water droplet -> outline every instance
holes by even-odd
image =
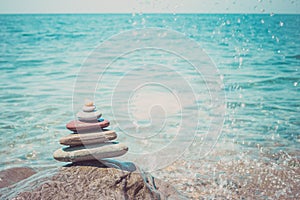
[[[241,67],[243,62],[243,58],[241,56],[239,59],[239,67]]]
[[[274,15],[273,11],[272,13],[271,11],[270,16],[273,17]]]
[[[284,23],[280,21],[279,25],[282,27],[284,24]]]
[[[37,155],[38,154],[34,151],[29,153],[26,155],[27,160],[28,159],[35,159]]]
[[[264,24],[265,23],[263,19],[261,19],[261,23]]]
[[[294,82],[293,86],[294,84],[295,88],[298,84],[298,82]]]
[[[142,23],[140,24],[144,25],[146,21],[145,18],[142,18]]]

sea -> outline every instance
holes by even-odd
[[[65,165],[53,159],[52,155],[55,150],[62,147],[59,143],[60,138],[71,133],[64,125],[75,118],[84,101],[92,100],[101,112],[103,118],[110,120],[111,126],[118,134],[117,140],[129,147],[128,155],[119,159],[139,164],[144,169],[173,184],[175,188],[190,199],[224,197],[231,198],[243,194],[247,196],[251,193],[235,193],[232,182],[225,181],[224,174],[243,176],[242,180],[235,180],[235,187],[239,182],[243,187],[258,177],[263,177],[257,171],[253,174],[245,171],[231,171],[235,164],[246,167],[254,163],[260,163],[270,170],[280,169],[284,171],[294,173],[284,189],[273,183],[275,193],[260,192],[252,193],[265,198],[269,197],[299,198],[299,190],[300,121],[300,15],[281,14],[140,14],[14,14],[0,15],[0,136],[0,170],[23,166],[31,167],[42,172]],[[280,175],[273,173],[274,180],[280,179]],[[88,84],[82,83],[81,76],[85,77]],[[255,166],[259,169],[265,167]],[[289,164],[292,159],[294,164]]]

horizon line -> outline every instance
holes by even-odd
[[[268,13],[248,12],[250,13],[240,12],[223,12],[225,13],[219,12],[198,12],[200,13],[194,12],[180,12],[176,13],[166,12],[150,12],[140,13],[120,12],[74,12],[28,12],[8,12],[6,13],[0,13],[0,15],[35,15],[33,14],[42,15],[49,15],[54,14],[52,15],[61,14],[68,14],[72,15],[81,14],[85,15],[92,14],[90,15],[104,14],[102,15],[111,14],[116,14],[131,15],[135,14],[136,15],[143,15],[160,14],[177,15],[181,14],[184,15],[193,14],[191,15],[200,14],[243,14],[247,15],[247,14],[266,15],[272,15],[270,14],[277,15],[300,15],[300,13],[289,12],[285,13],[286,12],[273,13],[275,12]]]

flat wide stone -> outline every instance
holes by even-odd
[[[66,128],[72,131],[77,132],[90,132],[92,131],[97,132],[102,130],[102,128],[108,127],[110,123],[108,122],[110,121],[106,120],[99,122],[91,123],[83,122],[76,120],[69,122],[66,126]]]
[[[76,146],[81,145],[85,145],[103,143],[112,140],[113,140],[117,138],[117,134],[113,131],[109,130],[111,131],[106,131],[93,133],[75,134],[71,134],[64,137],[59,140],[60,144],[65,145]]]
[[[114,142],[108,142],[108,143],[92,145],[81,146],[71,147],[67,147],[60,149],[56,150],[53,155],[54,158],[59,161],[66,162],[79,162],[84,161],[97,160],[105,158],[109,158],[121,156],[125,154],[128,150],[128,148],[126,145]]]

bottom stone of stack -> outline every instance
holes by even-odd
[[[79,146],[71,147],[67,147],[60,149],[56,150],[53,155],[54,158],[59,161],[66,162],[77,162],[93,160],[116,157],[124,155],[128,150],[127,146],[123,144],[115,142],[108,142],[106,143],[93,145]]]

